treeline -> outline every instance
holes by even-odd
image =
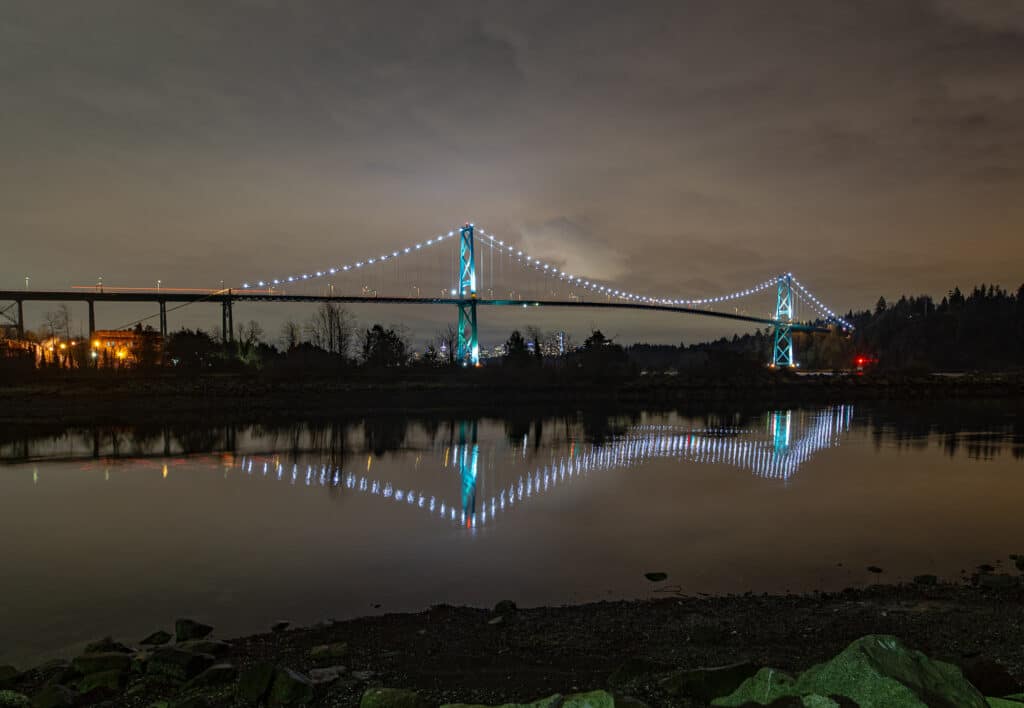
[[[874,309],[848,313],[844,318],[855,327],[851,334],[834,329],[828,334],[794,333],[794,342],[797,358],[803,368],[815,370],[841,370],[855,368],[861,358],[865,367],[887,370],[946,371],[1015,371],[1024,368],[1024,284],[1014,294],[994,285],[979,285],[966,295],[955,287],[937,302],[929,295],[904,296],[892,304],[880,297]],[[770,328],[755,333],[687,346],[637,344],[626,349],[630,359],[642,368],[690,370],[695,368],[726,369],[761,366],[770,359],[774,334]],[[825,327],[824,321],[814,323]]]

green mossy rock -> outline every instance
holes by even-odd
[[[372,688],[365,691],[360,701],[360,708],[427,708],[428,704],[416,692],[404,689],[386,688]]]
[[[763,669],[728,696],[712,701],[715,706],[740,706],[746,703],[766,705],[781,697],[839,696],[851,699],[861,708],[887,708],[894,706],[909,708],[987,708],[985,698],[964,678],[959,668],[947,663],[933,660],[920,652],[907,648],[895,637],[884,635],[868,635],[852,642],[845,650],[828,662],[812,667],[796,680],[778,681],[779,672]]]
[[[244,703],[257,704],[269,690],[274,678],[275,668],[272,664],[265,662],[258,662],[246,668],[240,673],[237,691],[237,695]]]
[[[84,654],[71,660],[74,669],[83,675],[111,671],[129,671],[132,657],[124,653],[118,652],[104,652],[98,653]]]
[[[271,706],[304,706],[312,702],[314,695],[313,684],[309,678],[290,669],[282,668],[275,672],[267,702]]]
[[[28,697],[18,692],[9,690],[0,690],[0,708],[31,708],[31,703]]]
[[[33,708],[70,708],[74,705],[76,698],[75,693],[70,689],[64,686],[55,684],[44,687],[32,697],[32,704]]]
[[[567,695],[555,694],[531,703],[509,703],[491,707],[478,704],[447,704],[440,708],[610,708],[623,707],[636,708],[644,705],[634,699],[617,699],[611,694],[602,690]],[[360,708],[389,708],[394,705],[404,708],[415,704],[369,704],[360,703]]]
[[[757,667],[747,661],[719,667],[684,669],[673,671],[662,678],[659,683],[663,690],[671,696],[683,696],[703,701],[710,701],[718,697],[727,695],[733,692],[746,680],[757,672]]]
[[[213,626],[203,624],[190,619],[176,619],[175,626],[176,642],[183,642],[196,639],[203,639],[213,632]]]
[[[186,689],[216,687],[234,682],[238,674],[237,670],[233,665],[226,663],[213,665],[189,681],[185,687]]]
[[[1004,698],[988,697],[986,700],[990,708],[1021,708],[1024,706],[1024,702],[1018,701],[1011,698]]]
[[[196,676],[214,664],[215,660],[213,656],[205,654],[196,654],[173,647],[164,647],[153,652],[146,666],[147,675],[162,676],[181,681],[186,681]]]
[[[776,669],[768,668],[762,668],[753,676],[745,681],[730,695],[713,700],[711,705],[730,707],[747,705],[745,704],[767,705],[780,698],[798,695],[796,691],[796,681],[792,676]]]
[[[97,691],[114,693],[120,691],[127,681],[128,673],[119,669],[88,674],[82,678],[78,685],[79,692],[83,694],[91,693]]]
[[[172,638],[171,634],[162,630],[158,630],[140,641],[140,645],[159,646],[167,644]]]
[[[126,653],[131,653],[132,649],[121,643],[114,640],[110,635],[87,645],[83,651],[83,654],[89,654],[113,652]]]
[[[218,658],[226,656],[231,651],[231,646],[228,642],[210,639],[199,639],[176,643],[175,648],[193,653],[202,654],[208,654]]]

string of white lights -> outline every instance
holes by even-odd
[[[837,323],[845,329],[853,331],[854,327],[847,321],[840,317],[823,303],[801,283],[794,277],[791,282],[796,285],[798,289],[798,294],[807,297],[800,297],[827,320],[833,321]]]
[[[246,290],[254,287],[263,288],[283,287],[325,277],[359,270],[365,267],[392,261],[405,255],[409,255],[421,252],[425,249],[452,239],[458,236],[458,231],[454,230],[382,255],[319,270],[273,278],[269,277],[262,279],[244,282],[241,287]]]
[[[700,298],[679,298],[653,297],[622,290],[596,280],[572,274],[525,252],[521,249],[474,225],[481,237],[478,241],[501,254],[515,257],[519,263],[539,273],[601,296],[631,302],[672,306],[709,306],[751,296],[776,285],[782,276],[774,276],[755,286],[722,295]],[[392,261],[404,255],[410,255],[458,236],[458,231],[453,230],[437,236],[379,256],[318,270],[274,278],[270,277],[242,283],[241,289],[282,287],[315,279],[360,270],[365,267]],[[791,278],[799,291],[819,314],[849,330],[853,329],[852,325],[838,316],[795,278]]]
[[[549,276],[606,297],[648,304],[656,304],[682,306],[703,305],[711,305],[750,296],[773,286],[778,282],[778,277],[773,277],[753,287],[722,295],[712,297],[688,299],[680,298],[652,297],[621,290],[594,280],[568,273],[531,255],[478,227],[477,231],[483,236],[478,242],[485,244],[501,253],[514,256],[523,265]]]

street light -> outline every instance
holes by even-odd
[[[157,290],[159,292],[161,288],[162,280],[158,279],[156,282]]]
[[[29,290],[29,288],[30,276],[25,276],[25,289],[28,290]]]

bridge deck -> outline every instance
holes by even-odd
[[[139,291],[95,291],[89,290],[59,291],[8,290],[0,292],[0,301],[30,302],[35,301],[60,302],[167,303],[284,302],[374,304],[444,305],[454,306],[464,301],[457,298],[427,298],[336,295],[338,296],[272,294],[242,290],[215,291],[194,293]],[[774,319],[727,312],[678,306],[615,301],[583,301],[477,299],[477,306],[544,307],[606,309],[619,309],[669,312],[719,318],[769,325],[778,324]],[[830,329],[806,324],[793,323],[792,330],[811,332],[828,332]]]

